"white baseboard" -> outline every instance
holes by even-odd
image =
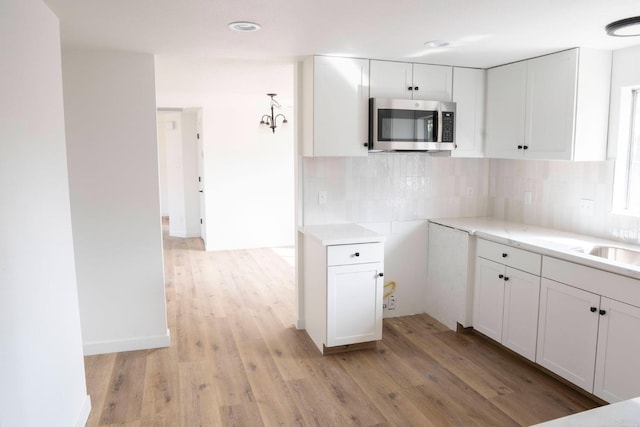
[[[89,417],[91,410],[91,400],[89,395],[87,395],[84,402],[80,413],[75,424],[75,427],[85,427]]]
[[[169,232],[169,236],[171,237],[186,238],[192,238],[201,237],[200,232],[199,230],[194,232],[189,232],[182,230],[170,230]]]
[[[120,340],[101,341],[87,342],[83,343],[83,349],[84,355],[93,355],[119,352],[168,347],[170,346],[170,332],[168,328],[165,335],[140,337],[128,339]]]

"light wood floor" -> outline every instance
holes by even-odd
[[[271,249],[246,250],[205,253],[199,239],[168,238],[164,236],[168,319],[173,341],[170,348],[85,357],[88,388],[93,407],[88,426],[264,426],[287,425],[322,426],[498,426],[527,425],[566,415],[597,406],[594,402],[541,372],[494,344],[473,334],[455,334],[425,314],[384,320],[383,339],[375,349],[322,357],[304,332],[293,328],[294,310],[293,267]]]

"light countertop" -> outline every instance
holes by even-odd
[[[604,406],[572,415],[560,418],[536,425],[535,427],[636,427],[640,426],[640,398],[636,398]]]
[[[430,219],[431,222],[464,231],[484,239],[536,252],[541,254],[587,266],[634,278],[640,279],[640,266],[622,263],[591,255],[587,253],[592,247],[600,245],[608,245],[640,251],[640,247],[620,242],[552,229],[534,226],[485,217],[473,217],[469,218],[450,218]]]
[[[351,244],[381,242],[385,241],[385,236],[379,234],[356,224],[329,224],[325,225],[312,225],[299,228],[299,231],[318,240],[323,246]]]

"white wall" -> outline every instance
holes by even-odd
[[[64,427],[85,425],[90,409],[90,400],[86,393],[70,213],[65,144],[59,28],[57,17],[39,0],[3,0],[0,4],[0,123],[0,425],[4,427],[30,427],[41,426]]]
[[[170,343],[167,328],[162,251],[154,79],[154,59],[152,55],[120,52],[70,50],[63,52],[63,73],[71,206],[82,329],[85,354],[90,354],[166,346]]]
[[[169,216],[169,197],[168,192],[169,184],[168,180],[167,155],[167,147],[165,131],[166,131],[165,126],[174,121],[162,116],[168,112],[159,112],[158,115],[157,127],[158,147],[159,180],[160,196],[161,214],[164,218]]]
[[[265,62],[219,61],[203,58],[157,56],[156,61],[157,102],[160,107],[197,106],[202,108],[202,134],[204,149],[204,176],[206,220],[206,242],[208,250],[218,250],[257,247],[289,246],[294,244],[294,223],[293,122],[293,64]],[[278,100],[287,107],[283,111],[291,124],[279,128],[274,135],[265,127],[259,125],[260,117],[269,111],[269,92],[278,93]]]

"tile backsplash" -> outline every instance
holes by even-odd
[[[639,218],[610,214],[613,189],[614,161],[580,162],[449,158],[417,153],[375,153],[363,158],[303,158],[304,225],[331,223],[405,221],[443,217],[491,216],[513,221],[635,243],[640,243],[640,222]],[[319,191],[327,191],[326,203],[319,204]],[[581,210],[581,201],[585,201],[587,208]]]
[[[402,221],[441,217],[484,216],[488,210],[488,175],[489,161],[484,159],[461,159],[417,153],[373,153],[366,157],[303,158],[304,182],[304,225],[331,223]],[[318,195],[320,191],[327,191],[327,204],[319,204]]]
[[[492,159],[490,164],[489,185],[489,216],[530,224],[634,243],[640,243],[638,233],[640,222],[636,217],[611,214],[611,207],[613,191],[614,161],[584,162],[501,160]],[[585,209],[581,208],[581,200],[593,207]]]

